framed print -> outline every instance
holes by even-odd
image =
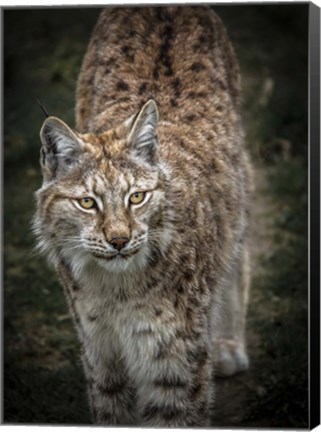
[[[181,428],[312,428],[320,424],[320,171],[320,9],[311,2],[280,3],[188,4],[56,7],[3,7],[3,249],[2,334],[3,338],[2,389],[4,424],[70,425]]]

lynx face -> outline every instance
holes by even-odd
[[[41,137],[43,145],[41,162],[44,176],[44,183],[38,194],[38,198],[41,202],[42,213],[36,217],[35,227],[40,239],[40,246],[54,256],[59,252],[69,261],[76,263],[78,267],[94,261],[107,270],[114,272],[133,270],[144,267],[149,261],[152,249],[156,247],[160,253],[165,251],[166,236],[164,223],[166,200],[162,170],[158,163],[158,144],[155,130],[157,119],[156,104],[152,101],[145,105],[136,119],[131,118],[117,129],[110,131],[98,136],[89,134],[79,135],[58,119],[50,117],[45,122],[41,132]]]

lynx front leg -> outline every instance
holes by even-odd
[[[239,264],[238,265],[231,276],[230,285],[226,288],[226,292],[223,293],[223,307],[221,321],[218,326],[218,331],[216,331],[216,337],[214,345],[214,354],[216,361],[215,373],[219,376],[230,376],[248,369],[249,365],[249,361],[246,351],[245,326],[246,322],[246,313],[248,300],[250,280],[249,261],[249,256],[248,251],[244,251]]]
[[[134,387],[128,377],[123,362],[119,359],[108,360],[108,363],[92,366],[84,354],[83,360],[87,381],[89,401],[94,424],[105,425],[122,425],[124,426],[136,424],[135,407],[136,396]]]
[[[211,363],[211,355],[205,343],[199,340],[195,340],[195,335],[181,334],[171,335],[167,332],[162,335],[151,332],[136,333],[135,359],[133,363],[132,372],[136,376],[137,388],[137,405],[141,420],[139,425],[153,427],[204,427],[209,426],[210,408],[212,397]]]

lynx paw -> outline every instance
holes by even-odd
[[[216,342],[217,356],[216,370],[215,373],[218,376],[231,376],[239,372],[246,371],[249,367],[249,360],[247,355],[245,351],[244,345],[240,343],[232,340],[225,339],[221,339]]]

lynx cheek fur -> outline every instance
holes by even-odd
[[[213,374],[230,375],[248,368],[244,336],[245,316],[249,282],[247,231],[249,168],[243,142],[240,118],[240,76],[234,53],[222,23],[209,7],[170,7],[108,8],[101,13],[83,62],[77,89],[76,132],[54,116],[47,118],[41,130],[41,164],[44,182],[37,194],[37,210],[34,221],[39,247],[49,258],[59,274],[82,347],[82,357],[93,419],[96,424],[157,426],[162,427],[209,426],[214,393]]]

